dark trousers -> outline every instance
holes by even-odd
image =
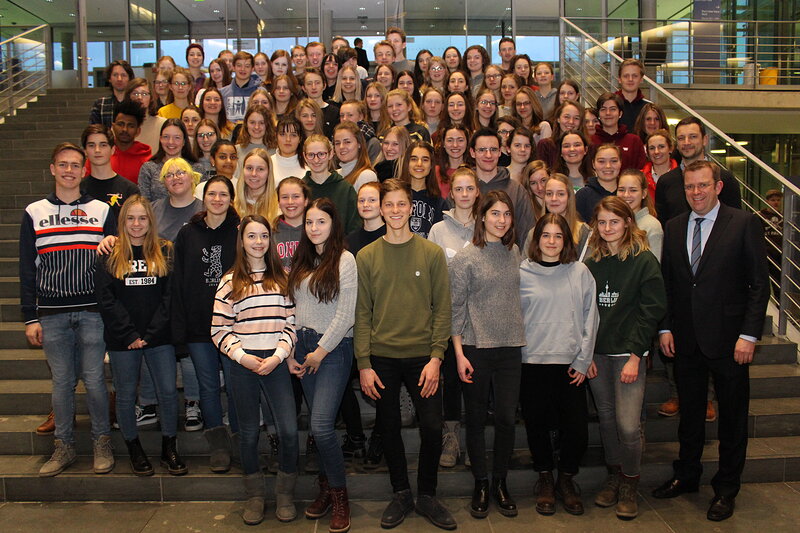
[[[472,383],[463,383],[466,419],[466,440],[473,476],[477,479],[488,479],[488,470],[486,456],[485,431],[489,403],[490,389],[494,390],[494,456],[492,472],[494,478],[505,478],[514,444],[516,406],[519,400],[521,356],[521,347],[478,348],[471,346],[463,346],[464,354],[473,366]]]
[[[560,452],[558,469],[561,473],[576,474],[588,444],[588,436],[586,390],[585,382],[579,386],[570,385],[571,379],[567,373],[570,364],[522,364],[520,392],[520,401],[535,472],[554,471],[554,452],[551,439],[550,430],[559,431]]]
[[[359,373],[357,366],[354,359],[351,366],[350,378],[343,392],[340,410],[340,414],[345,425],[347,434],[353,436],[363,436],[363,427],[360,406],[352,385],[352,379],[358,379]]]
[[[385,456],[392,486],[394,492],[410,489],[407,464],[401,432],[401,420],[399,400],[401,385],[405,383],[417,413],[419,423],[420,447],[418,462],[418,494],[435,495],[437,484],[437,470],[441,453],[442,403],[440,388],[431,397],[425,398],[420,397],[421,389],[418,385],[420,374],[425,365],[430,361],[429,357],[408,358],[404,359],[373,356],[371,358],[371,365],[385,387],[379,390],[381,397],[376,403],[377,417],[376,424],[381,430]]]
[[[445,352],[443,362],[441,367],[442,379],[443,408],[444,418],[445,421],[458,421],[461,419],[462,403],[462,383],[458,375],[455,353],[451,342],[448,342],[448,346]]]
[[[750,394],[749,365],[739,365],[732,356],[720,359],[708,359],[697,346],[692,354],[677,354],[675,358],[675,375],[681,410],[679,428],[680,451],[678,460],[674,462],[675,478],[691,483],[699,481],[702,471],[701,460],[705,438],[705,416],[708,378],[709,373],[713,378],[718,405],[719,468],[711,483],[717,496],[735,497],[739,490],[746,457],[749,401]]]

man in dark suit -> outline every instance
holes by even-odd
[[[671,218],[689,210],[683,184],[683,172],[685,168],[695,161],[706,160],[705,150],[710,142],[703,123],[697,118],[691,116],[683,119],[676,125],[677,148],[682,158],[681,164],[676,168],[662,175],[657,181],[655,199],[658,217],[664,227]],[[741,198],[738,184],[736,179],[730,172],[721,169],[720,173],[723,189],[719,196],[720,201],[730,207],[741,208]]]
[[[363,68],[368,71],[369,69],[369,62],[367,54],[367,51],[363,49],[363,40],[360,38],[356,38],[354,41],[354,47],[358,55],[357,64]]]
[[[719,167],[714,163],[702,160],[687,166],[684,173],[685,197],[691,210],[670,220],[665,229],[662,267],[668,298],[669,310],[660,334],[660,348],[666,356],[675,358],[675,375],[681,409],[679,429],[680,457],[673,463],[674,477],[652,492],[655,498],[671,498],[686,492],[697,492],[702,470],[701,460],[705,435],[704,423],[708,377],[712,374],[719,406],[719,468],[711,483],[715,494],[707,514],[708,520],[719,521],[732,516],[746,458],[749,397],[749,364],[752,360],[756,342],[761,335],[769,294],[766,254],[762,224],[756,216],[720,203],[719,198],[724,188]]]

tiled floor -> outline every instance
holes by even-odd
[[[800,483],[745,484],[737,500],[737,510],[734,517],[722,523],[712,523],[705,519],[706,505],[712,494],[710,487],[702,487],[700,493],[669,500],[655,500],[648,496],[651,487],[641,487],[640,518],[627,522],[616,520],[612,509],[600,509],[588,504],[586,515],[579,517],[569,516],[561,510],[551,517],[542,517],[534,511],[532,499],[520,499],[520,516],[514,519],[505,518],[495,513],[485,520],[474,520],[468,515],[466,499],[449,499],[444,502],[455,515],[461,532],[522,533],[536,531],[580,533],[629,532],[656,533],[710,533],[767,530],[771,533],[797,533],[800,522]],[[134,503],[7,503],[0,506],[0,530],[5,533],[50,531],[69,532],[140,532],[151,533],[249,531],[267,530],[291,533],[322,533],[327,531],[327,521],[314,522],[299,518],[292,523],[281,524],[270,514],[259,527],[244,526],[240,518],[241,504],[226,502],[195,502],[170,504]],[[352,532],[382,532],[378,524],[385,502],[359,501],[352,505]],[[440,531],[413,513],[397,528],[398,532],[426,533]]]

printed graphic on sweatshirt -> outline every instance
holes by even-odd
[[[223,274],[222,257],[222,245],[213,245],[210,250],[203,248],[202,251],[203,254],[202,261],[210,266],[208,268],[204,273],[206,277],[205,281],[207,285],[217,286]]]
[[[603,307],[610,308],[615,306],[619,297],[619,292],[610,290],[609,287],[608,282],[606,282],[604,291],[598,294],[598,306]]]
[[[412,203],[412,211],[410,219],[410,228],[412,232],[426,239],[433,224],[436,213],[430,204],[420,200],[415,199]]]
[[[95,250],[103,235],[103,222],[99,216],[90,215],[80,207],[74,207],[67,214],[51,213],[35,220],[36,246],[39,254],[69,250],[83,249],[88,250]]]
[[[228,96],[226,103],[226,112],[230,120],[238,121],[244,117],[249,99],[249,96]]]

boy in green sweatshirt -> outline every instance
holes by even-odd
[[[450,530],[457,527],[452,515],[436,498],[437,472],[441,449],[442,404],[438,384],[440,367],[449,336],[451,315],[448,273],[445,255],[440,247],[412,233],[408,224],[412,208],[412,193],[409,185],[395,178],[383,183],[381,189],[381,213],[386,222],[386,235],[361,250],[357,255],[358,275],[358,295],[354,333],[355,351],[362,389],[365,394],[376,401],[377,417],[384,443],[384,450],[394,494],[381,519],[381,527],[388,528],[398,526],[413,507],[437,527]],[[418,497],[415,505],[408,478],[405,450],[402,440],[399,401],[400,386],[404,383],[411,394],[420,420],[420,447],[418,473]]]

